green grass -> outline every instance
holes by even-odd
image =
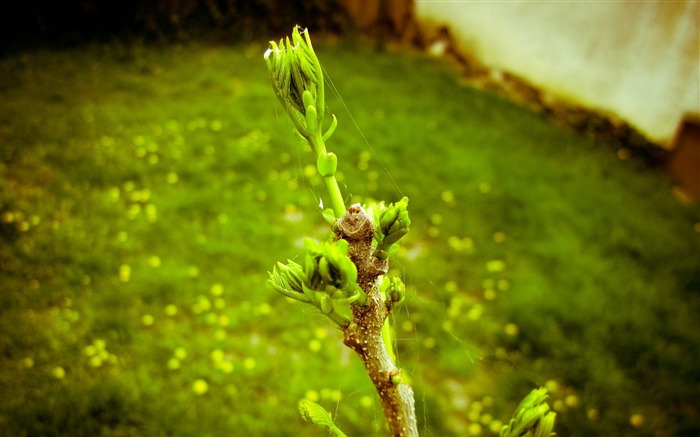
[[[343,347],[340,333],[312,309],[280,297],[264,283],[274,262],[299,256],[301,237],[325,235],[317,205],[324,189],[310,171],[311,154],[296,143],[268,83],[261,45],[145,47],[111,45],[26,53],[1,60],[2,156],[0,339],[0,434],[7,435],[135,436],[324,435],[300,420],[295,403],[304,396],[317,400],[336,415],[336,423],[350,435],[383,435],[385,426],[373,388],[356,357]],[[533,387],[547,384],[558,413],[558,435],[691,436],[700,428],[697,353],[700,335],[693,317],[700,311],[699,209],[677,203],[662,176],[633,160],[619,161],[607,145],[583,139],[497,97],[460,85],[451,69],[416,54],[378,54],[363,46],[325,45],[318,54],[344,102],[328,91],[329,109],[339,117],[339,128],[327,146],[338,154],[341,186],[350,201],[411,199],[412,231],[392,265],[410,287],[407,302],[395,315],[401,364],[415,388],[422,436],[493,434],[488,427],[508,418],[516,403]],[[640,427],[630,425],[633,414],[644,417]]]

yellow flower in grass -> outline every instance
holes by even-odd
[[[201,379],[198,379],[194,381],[192,385],[192,389],[194,393],[201,396],[207,393],[209,389],[209,385],[208,384],[205,380]]]

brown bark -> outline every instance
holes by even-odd
[[[371,219],[358,203],[351,206],[337,224],[336,238],[343,238],[349,242],[349,255],[358,270],[358,283],[367,295],[366,305],[353,304],[353,319],[344,332],[344,344],[356,352],[361,359],[378,393],[392,436],[418,436],[413,393],[411,387],[399,381],[399,370],[391,359],[381,335],[382,328],[390,310],[380,296],[377,281],[379,276],[386,273],[388,269],[388,261],[382,261],[373,256],[371,244],[374,232],[374,226]]]

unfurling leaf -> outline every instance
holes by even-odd
[[[307,399],[303,399],[299,401],[298,406],[302,418],[306,421],[314,424],[329,431],[333,437],[347,437],[333,422],[331,414],[320,405]]]
[[[284,295],[303,302],[309,302],[311,299],[304,291],[302,282],[304,273],[302,267],[298,264],[288,259],[288,265],[278,262],[272,272],[268,272],[269,276],[268,282],[275,290]]]
[[[270,46],[264,55],[274,92],[297,129],[305,138],[309,138],[316,134],[321,135],[320,131],[325,109],[323,71],[312,46],[308,30],[301,30],[298,26],[293,29],[291,42],[288,37],[277,42],[271,41]]]
[[[408,201],[408,197],[404,197],[399,201],[391,204],[381,209],[375,216],[375,220],[378,224],[376,231],[375,237],[378,243],[375,253],[376,257],[383,260],[386,259],[391,252],[392,246],[396,244],[400,239],[408,233],[411,223],[407,209]]]
[[[543,388],[539,388],[534,390],[524,398],[516,409],[508,425],[503,426],[500,433],[500,437],[549,437],[555,434],[552,433],[556,414],[550,410],[549,406],[546,401],[548,396],[547,389]]]
[[[355,282],[357,278],[357,269],[347,254],[349,249],[346,240],[339,240],[334,243],[319,243],[307,238],[305,242],[306,251],[304,273],[304,284],[309,288],[318,291],[327,291],[329,286],[347,293],[346,297],[351,297],[356,291]]]

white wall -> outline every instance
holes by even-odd
[[[462,50],[473,55],[487,66],[512,72],[557,96],[588,107],[611,112],[628,121],[655,142],[666,145],[672,138],[675,130],[683,115],[700,113],[700,39],[698,35],[699,8],[697,0],[665,1],[517,1],[497,2],[416,0],[416,13],[418,20],[437,25],[446,24]]]

